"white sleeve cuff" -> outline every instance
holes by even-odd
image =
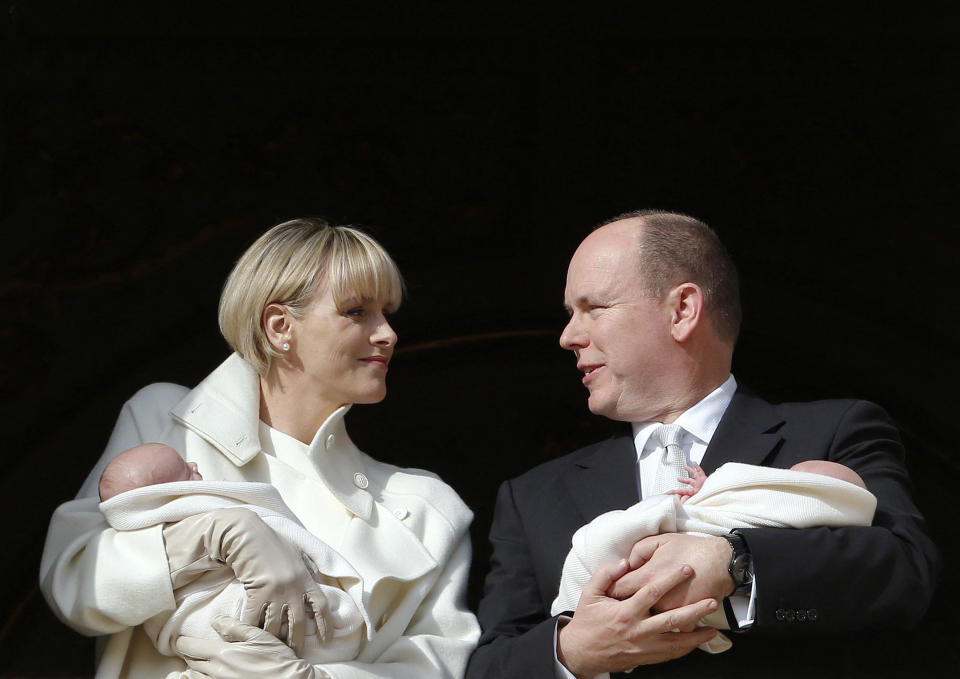
[[[557,656],[557,650],[558,632],[560,627],[570,621],[570,616],[558,616],[556,627],[555,625],[553,649],[554,649],[554,657],[555,679],[577,679],[559,660]],[[595,676],[594,679],[610,679],[609,673],[602,673]]]
[[[756,578],[754,577],[751,587],[750,595],[730,596],[728,599],[739,630],[743,631],[750,628],[755,620],[756,594],[757,591]]]

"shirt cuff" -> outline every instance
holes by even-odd
[[[756,597],[757,587],[755,576],[751,584],[750,596],[736,595],[728,597],[730,608],[728,616],[728,621],[732,631],[745,631],[751,627],[755,620]]]
[[[561,615],[557,619],[555,627],[554,636],[553,648],[555,675],[555,679],[577,679],[559,660],[557,656],[558,629],[567,623],[572,619],[570,617]],[[593,679],[610,679],[609,673],[602,673],[595,676]]]

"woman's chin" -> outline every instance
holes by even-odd
[[[384,386],[377,390],[372,390],[368,393],[362,395],[358,395],[352,402],[357,405],[372,404],[379,403],[385,399],[387,392],[386,387]]]

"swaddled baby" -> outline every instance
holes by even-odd
[[[146,620],[142,626],[162,654],[177,655],[174,644],[179,635],[218,639],[210,623],[218,613],[240,619],[245,611],[246,587],[264,586],[279,558],[302,559],[318,585],[310,602],[314,617],[306,621],[303,639],[287,638],[289,627],[284,620],[279,633],[310,664],[350,660],[357,656],[364,636],[373,630],[363,602],[362,581],[354,568],[332,548],[305,529],[272,485],[252,482],[204,481],[195,463],[185,461],[172,447],[157,443],[145,443],[123,452],[108,464],[100,480],[100,510],[110,525],[117,530],[134,530],[163,523],[177,608]],[[252,552],[244,538],[245,530],[262,530],[265,523],[286,545],[280,553],[262,554]],[[253,613],[261,625],[271,616],[286,616],[286,610],[275,611],[268,608]],[[190,546],[190,550],[176,550],[177,542]]]

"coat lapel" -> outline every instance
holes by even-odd
[[[616,509],[623,509],[637,502],[638,496],[636,473],[636,454],[632,436],[628,432],[599,444],[592,454],[574,463],[565,473],[564,482],[585,523],[603,513]]]
[[[781,431],[784,421],[772,405],[739,388],[722,418],[706,451],[701,466],[708,475],[724,463],[733,461],[749,464],[762,465],[769,462],[770,457],[779,449],[783,442]]]

